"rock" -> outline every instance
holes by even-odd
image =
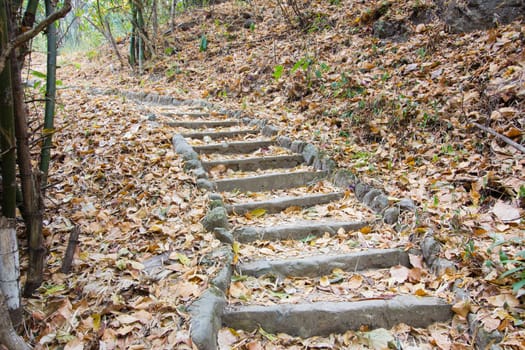
[[[456,272],[456,268],[453,262],[449,260],[442,258],[437,257],[433,262],[431,266],[431,270],[435,275],[439,276],[443,275],[448,272]]]
[[[453,33],[469,32],[469,31],[492,28],[500,24],[506,24],[520,18],[523,18],[525,14],[525,2],[520,0],[453,0],[448,2],[440,1],[441,7],[445,7],[443,15],[448,30]]]
[[[213,193],[209,193],[208,197],[210,201],[217,200],[221,200],[222,202],[222,197],[219,193],[215,193],[211,192]]]
[[[221,227],[216,227],[213,232],[215,236],[215,238],[224,243],[233,244],[234,240],[234,238],[231,232],[226,229]]]
[[[282,147],[287,148],[291,148],[292,141],[289,137],[283,136],[279,136],[277,139],[278,144]]]
[[[206,190],[211,191],[217,190],[216,189],[216,187],[215,183],[203,178],[199,178],[198,180],[197,178],[196,184],[197,188]]]
[[[306,145],[306,143],[302,141],[296,140],[297,141],[293,141],[291,145],[291,151],[297,153],[302,153],[303,150]]]
[[[371,208],[374,212],[379,213],[383,211],[389,204],[389,201],[387,196],[383,194],[380,194],[373,199],[370,205]]]
[[[358,183],[355,188],[355,194],[358,200],[362,201],[365,195],[370,191],[371,187],[364,183]]]
[[[498,331],[489,332],[485,330],[481,321],[477,319],[477,315],[472,313],[468,315],[469,331],[471,335],[474,339],[473,343],[477,345],[477,349],[494,349],[493,346],[496,346],[495,350],[501,348],[495,344],[502,342],[503,338],[502,334]]]
[[[269,137],[278,134],[279,129],[277,127],[270,125],[265,125],[262,130],[262,134]]]
[[[214,209],[218,207],[224,207],[224,203],[223,203],[222,199],[214,199],[209,202],[208,206],[210,210]]]
[[[403,22],[399,21],[391,21],[377,20],[373,25],[373,35],[377,37],[382,39],[394,37],[399,37],[407,32],[407,28]]]
[[[211,286],[201,295],[201,297],[192,304],[189,309],[191,317],[191,336],[192,340],[199,350],[214,350],[218,348],[217,341],[217,334],[222,324],[221,318],[226,302],[225,294],[217,287]]]
[[[421,248],[423,253],[423,256],[426,262],[429,266],[432,266],[437,258],[440,252],[441,248],[441,243],[437,241],[431,236],[429,235],[424,238],[421,244]]]
[[[377,189],[373,189],[364,195],[364,196],[362,200],[363,203],[368,206],[371,206],[373,200],[378,196],[383,194],[382,191],[381,191]]]
[[[201,164],[200,160],[196,159],[190,159],[184,163],[184,170],[188,171],[189,170],[200,168],[202,168],[202,164]]]
[[[317,157],[318,157],[319,153],[317,149],[314,145],[307,143],[304,147],[302,151],[302,154],[306,164],[308,165],[312,165],[312,164]]]
[[[223,228],[227,229],[229,227],[227,210],[223,207],[216,207],[208,212],[206,216],[202,220],[202,224],[207,231],[213,232],[215,228]]]
[[[398,220],[398,219],[400,212],[398,207],[394,206],[394,207],[389,208],[384,212],[383,219],[385,223],[391,225],[395,224]]]
[[[329,158],[323,158],[321,161],[321,170],[326,171],[327,171],[330,173],[335,169],[337,165],[335,161]]]
[[[254,25],[255,27],[255,21],[253,19],[249,18],[244,21],[243,27],[247,29],[251,29]]]
[[[415,204],[411,199],[407,198],[404,198],[399,201],[398,205],[401,211],[415,211],[417,208]]]
[[[201,167],[192,170],[193,175],[198,179],[206,179],[207,177],[207,172]]]

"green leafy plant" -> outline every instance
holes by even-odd
[[[284,67],[282,65],[278,65],[274,67],[273,76],[273,77],[276,81],[280,79],[282,76],[284,71]]]
[[[524,238],[515,238],[508,240],[501,235],[493,234],[489,237],[491,237],[494,241],[488,249],[488,253],[492,253],[496,248],[498,251],[498,255],[499,263],[507,270],[499,276],[501,279],[509,277],[515,281],[512,284],[513,292],[517,294],[520,289],[525,288],[525,249],[518,250],[511,258],[502,248],[503,246],[516,245],[523,247]],[[495,261],[487,260],[484,265],[491,266],[495,266]]]
[[[203,34],[201,37],[200,42],[199,51],[201,52],[205,52],[207,50],[208,46],[208,41],[206,35]]]

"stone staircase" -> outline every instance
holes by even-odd
[[[413,268],[411,256],[426,254],[419,249],[400,246],[375,248],[375,243],[365,240],[353,247],[348,242],[380,224],[395,223],[400,212],[412,206],[406,201],[392,205],[384,193],[357,181],[353,175],[336,168],[332,161],[322,156],[313,145],[281,135],[278,129],[262,121],[244,117],[235,113],[208,111],[206,107],[165,107],[163,116],[170,120],[165,123],[177,130],[173,140],[175,150],[184,158],[186,170],[193,174],[199,187],[209,191],[209,211],[203,222],[204,227],[223,243],[213,258],[222,265],[221,272],[212,278],[208,290],[190,307],[192,340],[201,349],[217,349],[217,332],[223,327],[253,331],[260,327],[270,333],[284,333],[305,338],[360,329],[389,328],[401,323],[414,327],[426,327],[435,322],[447,322],[452,316],[451,306],[440,298],[430,295],[421,296],[393,281],[388,289],[377,285],[370,276],[380,276],[393,267]],[[364,281],[357,287],[348,282],[356,275]],[[316,240],[341,244],[312,245]]]

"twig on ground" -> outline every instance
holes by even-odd
[[[489,133],[505,142],[511,146],[517,149],[523,153],[525,153],[525,147],[517,143],[509,138],[505,136],[500,134],[494,130],[488,127],[486,127],[475,122],[471,123],[477,127]]]

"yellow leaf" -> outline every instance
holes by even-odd
[[[93,329],[94,331],[98,331],[100,329],[101,321],[101,315],[97,313],[98,314],[92,314],[91,316],[93,323]]]
[[[417,288],[419,289],[415,290],[414,294],[417,296],[424,296],[428,295],[427,291],[426,291],[422,288]]]
[[[331,286],[330,285],[330,281],[328,277],[329,276],[324,276],[322,277],[321,277],[319,281],[320,285],[320,286],[325,287]]]
[[[55,129],[53,128],[44,128],[43,131],[43,135],[45,136],[52,135],[55,131]]]
[[[179,253],[176,254],[176,259],[180,261],[179,262],[186,266],[189,266],[191,263],[190,259],[183,254]]]
[[[258,208],[251,211],[250,214],[253,217],[261,217],[265,215],[267,211],[263,208]]]
[[[163,229],[161,225],[160,225],[155,224],[150,227],[149,231],[155,233],[162,233],[163,231]]]
[[[366,227],[362,227],[360,230],[361,233],[366,234],[370,233],[372,230],[370,226],[364,226]]]

